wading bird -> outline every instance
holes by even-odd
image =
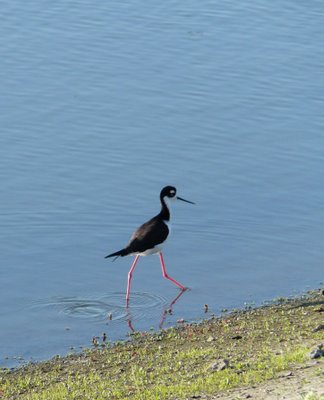
[[[134,232],[125,248],[106,256],[105,258],[131,255],[135,255],[135,258],[129,271],[128,276],[126,296],[126,305],[128,305],[130,294],[130,288],[132,276],[134,270],[139,257],[154,254],[159,254],[163,277],[170,280],[182,290],[185,290],[185,287],[167,274],[162,254],[162,248],[170,233],[170,202],[176,200],[180,200],[188,203],[195,204],[192,202],[184,199],[176,195],[176,188],[172,186],[166,186],[161,190],[160,195],[161,209],[160,213],[142,225]]]

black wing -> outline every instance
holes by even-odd
[[[169,227],[159,218],[155,217],[142,225],[135,231],[131,237],[130,241],[125,249],[130,253],[143,252],[146,250],[150,249],[157,245],[163,243],[167,239],[169,232]]]

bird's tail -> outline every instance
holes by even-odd
[[[129,254],[126,249],[122,249],[122,250],[112,253],[106,256],[105,257],[105,258],[116,257],[116,258],[120,256],[122,257],[127,255]]]

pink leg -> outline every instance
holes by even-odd
[[[162,270],[162,273],[164,278],[168,279],[176,285],[183,290],[187,289],[186,288],[178,282],[168,275],[166,271],[164,262],[162,254],[162,252],[159,253]]]
[[[136,256],[132,265],[129,271],[128,276],[127,288],[126,299],[126,306],[128,306],[129,299],[130,295],[130,287],[133,271],[134,270],[139,257],[141,256],[137,255]]]

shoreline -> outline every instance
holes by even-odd
[[[233,311],[196,323],[182,323],[156,333],[134,332],[130,341],[113,343],[99,341],[97,347],[77,354],[54,358],[48,361],[25,365],[13,370],[0,369],[0,399],[21,400],[98,399],[122,399],[131,398],[135,400],[150,399],[254,399],[293,399],[324,400],[324,350],[317,359],[310,356],[324,341],[324,297],[321,289],[295,298],[282,299],[259,307]]]

